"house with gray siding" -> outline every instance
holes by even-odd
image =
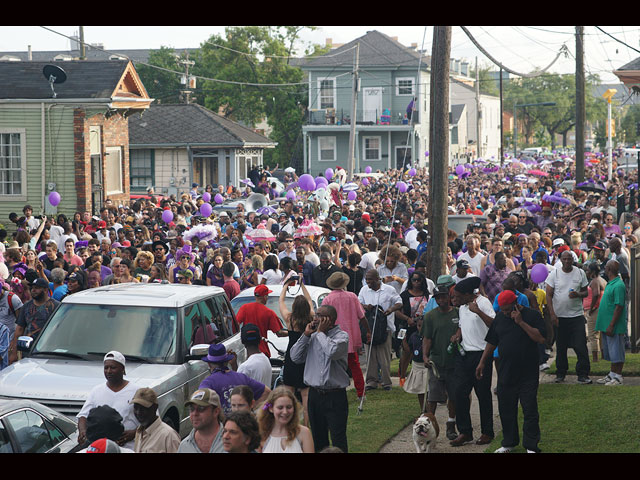
[[[44,67],[52,62],[22,61],[0,61],[0,182],[0,222],[6,225],[9,212],[21,213],[24,205],[28,203],[33,207],[35,215],[64,213],[71,218],[76,211],[97,213],[108,196],[115,204],[129,202],[129,174],[128,119],[130,115],[143,111],[152,103],[131,61],[111,60],[107,61],[70,61],[58,64],[66,73],[66,82],[54,84],[54,91],[43,73]],[[48,197],[53,190],[61,195],[61,202],[56,206],[49,204]]]
[[[276,147],[276,143],[256,132],[196,104],[155,104],[142,114],[129,118],[129,144],[131,187],[132,193],[144,193],[147,187],[154,187],[155,193],[171,195],[190,191],[192,183],[197,183],[203,188],[207,185],[241,186],[240,181],[248,177],[249,171],[256,165],[262,166],[264,149]]]
[[[355,173],[363,171],[369,165],[374,171],[411,165],[422,166],[426,164],[429,140],[428,131],[430,79],[430,58],[378,31],[370,31],[365,35],[335,49],[324,55],[306,60],[299,65],[308,76],[309,88],[308,120],[303,127],[304,155],[304,170],[314,175],[339,166],[349,170],[349,147],[351,124],[355,121]],[[358,71],[359,83],[355,118],[352,119],[352,101],[354,58],[355,46],[359,45]]]

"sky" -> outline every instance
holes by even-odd
[[[562,55],[547,71],[553,73],[575,73],[575,26],[498,26],[471,26],[467,28],[478,44],[496,60],[509,69],[519,73],[527,73],[549,66],[564,43],[569,52],[568,58]],[[195,48],[212,35],[224,33],[225,26],[84,26],[85,42],[90,43],[101,43],[105,49],[150,49],[163,47],[182,48]],[[640,26],[600,26],[600,30],[594,26],[585,26],[585,72],[598,74],[603,82],[620,82],[611,72],[640,56]],[[319,26],[315,32],[307,31],[302,34],[304,42],[324,45],[327,38],[331,38],[334,43],[346,43],[374,29],[392,37],[397,37],[399,42],[407,46],[415,43],[421,49],[431,52],[433,33],[433,26],[406,26]],[[69,36],[77,35],[79,26],[0,26],[0,52],[15,51],[27,51],[29,44],[33,51],[68,50],[70,46]],[[470,39],[460,27],[452,26],[451,58],[468,60],[474,66],[477,58],[480,67],[493,66],[491,61]]]

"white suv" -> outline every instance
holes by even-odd
[[[103,371],[103,357],[108,351],[117,350],[124,354],[127,362],[125,379],[143,387],[153,388],[159,399],[159,416],[185,437],[190,431],[191,426],[185,402],[209,374],[208,365],[199,359],[207,355],[209,344],[221,343],[238,354],[238,365],[246,359],[246,351],[240,340],[240,330],[223,288],[203,286],[167,284],[120,284],[91,289],[65,297],[36,339],[21,336],[18,343],[25,357],[0,372],[0,397],[34,400],[70,417],[76,417],[93,386],[105,381]]]

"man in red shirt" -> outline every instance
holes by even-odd
[[[241,325],[245,323],[250,323],[258,326],[262,339],[259,346],[261,352],[270,357],[270,351],[265,339],[269,330],[273,332],[280,337],[288,336],[288,331],[283,328],[283,324],[277,316],[275,312],[266,306],[268,295],[273,292],[265,285],[261,284],[254,289],[255,302],[248,303],[240,307],[236,316],[237,321]]]
[[[225,262],[223,265],[222,270],[224,282],[223,287],[230,301],[239,294],[241,290],[240,286],[237,281],[233,278],[233,274],[235,270],[235,265],[231,262]]]

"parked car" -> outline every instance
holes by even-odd
[[[0,372],[0,394],[2,398],[34,400],[75,419],[93,386],[105,381],[103,371],[103,358],[108,351],[117,350],[124,354],[127,362],[125,379],[142,387],[152,388],[159,397],[158,415],[185,437],[191,430],[189,415],[184,403],[209,374],[208,365],[200,359],[207,355],[209,344],[222,342],[227,349],[237,352],[239,365],[246,359],[246,351],[241,343],[239,330],[234,313],[222,288],[203,285],[143,284],[120,284],[90,289],[65,297],[44,327],[35,341],[29,337],[19,337],[18,345],[26,357]]]
[[[66,453],[73,449],[78,443],[78,428],[76,422],[46,406],[30,400],[0,400],[0,453]]]
[[[279,354],[278,350],[285,352],[288,345],[288,341],[287,337],[277,337],[273,332],[268,332],[268,342],[271,353],[272,362],[273,380],[279,375],[283,359],[283,355]],[[267,285],[272,292],[268,297],[266,306],[275,312],[282,324],[283,329],[287,328],[279,306],[279,297],[283,287],[282,285]],[[250,288],[242,291],[235,297],[231,301],[231,305],[236,315],[242,305],[255,301],[254,288]],[[331,291],[326,288],[311,286],[307,286],[315,311],[321,305],[323,300]],[[302,293],[299,286],[288,287],[285,301],[287,308],[291,309],[294,299]]]

